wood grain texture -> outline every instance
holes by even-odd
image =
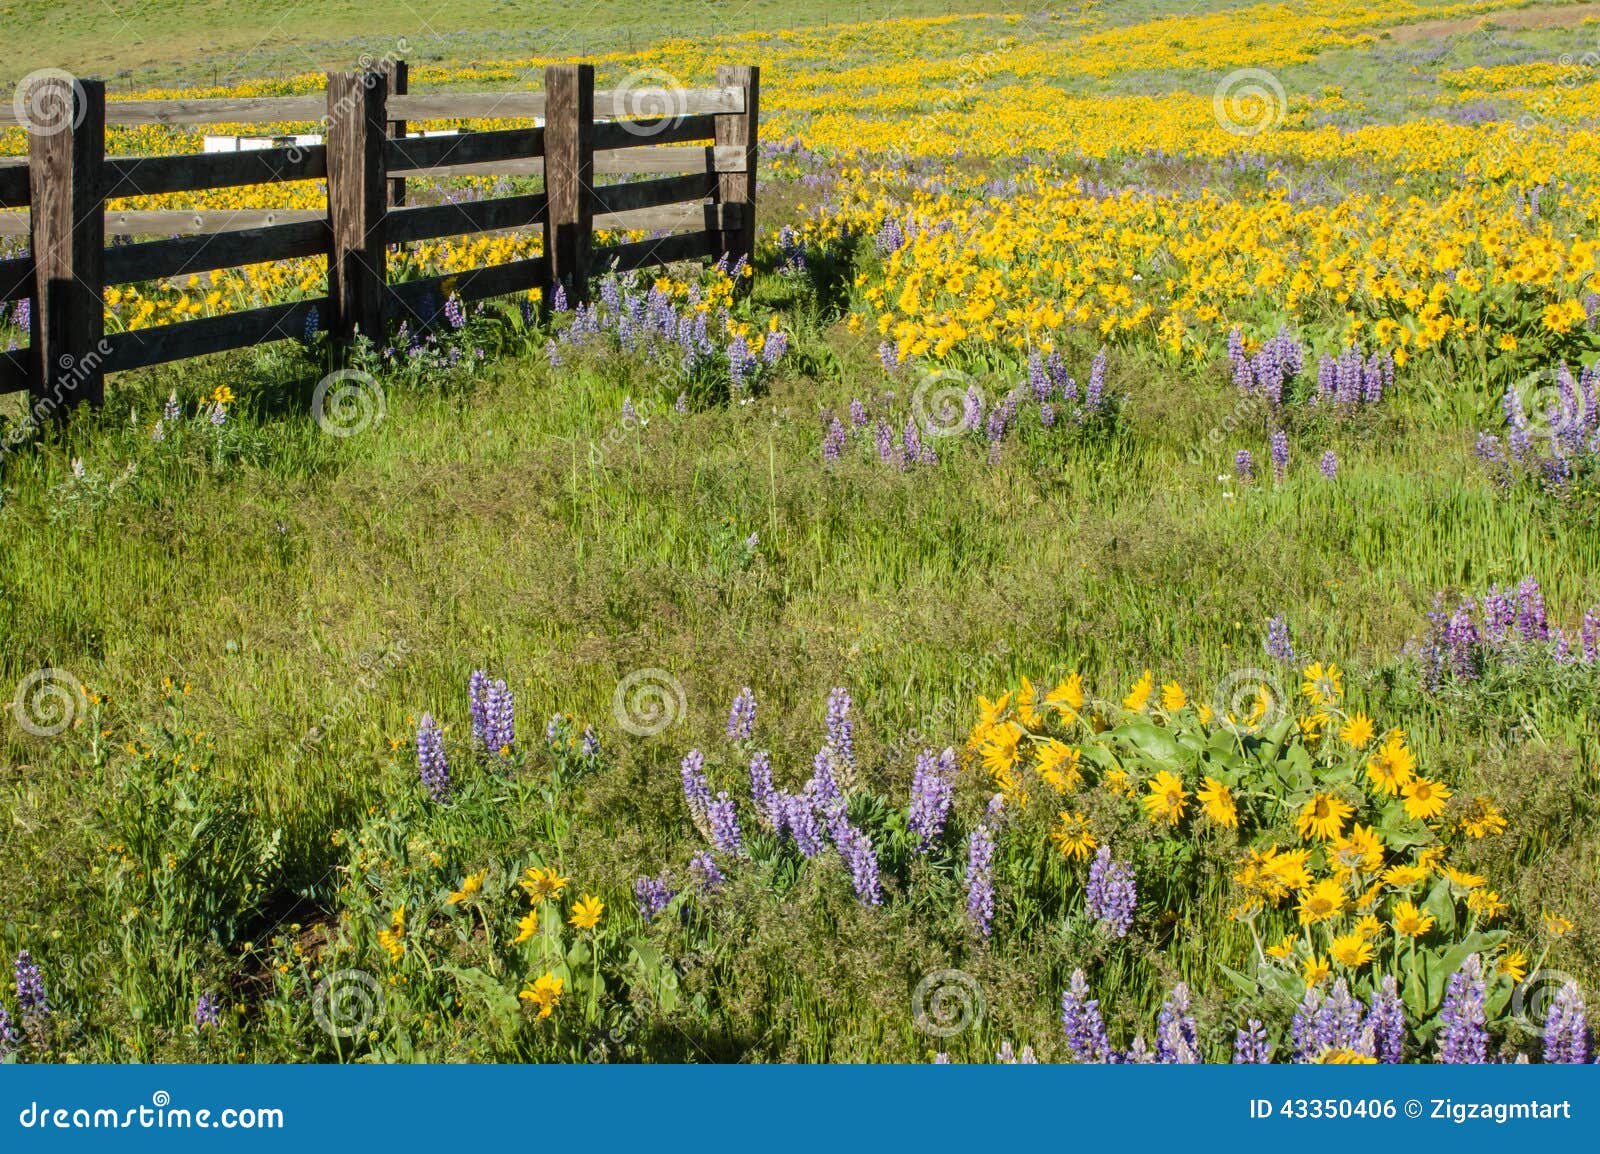
[[[623,243],[595,248],[594,257],[597,269],[624,272],[672,263],[677,261],[702,260],[714,255],[717,234],[708,230],[659,238]]]
[[[587,299],[593,224],[593,171],[596,130],[593,117],[594,77],[592,65],[550,65],[545,72],[547,111],[545,130],[546,192],[548,203],[545,249],[552,285],[560,285],[573,305]],[[545,302],[551,301],[551,293],[544,294]]]
[[[99,349],[104,333],[102,290],[105,240],[101,172],[105,149],[104,85],[97,81],[71,81],[53,78],[42,82],[56,90],[46,98],[73,113],[55,132],[30,134],[31,248],[35,264],[35,303],[32,324],[32,384],[36,394],[35,411],[57,419],[79,404],[100,405],[104,398],[104,371]]]
[[[716,146],[744,149],[745,162],[741,172],[719,172],[717,198],[723,204],[739,204],[745,206],[735,225],[725,226],[720,243],[722,252],[728,255],[730,269],[740,259],[753,262],[755,243],[756,221],[755,207],[757,180],[759,96],[759,69],[753,66],[721,65],[717,71],[718,84],[742,87],[746,93],[744,112],[716,117]],[[737,287],[742,288],[749,282],[741,282]]]
[[[180,276],[269,261],[327,255],[331,250],[331,233],[325,217],[308,221],[111,247],[106,250],[104,261],[105,285],[115,285]]]
[[[329,261],[330,331],[335,340],[347,341],[360,334],[375,342],[382,342],[386,263],[384,224],[388,193],[384,163],[385,148],[397,142],[387,141],[387,76],[377,72],[329,74],[327,96],[329,125],[327,140],[329,221],[332,233]]]
[[[447,236],[542,226],[546,203],[545,195],[525,195],[421,207],[390,210],[385,231],[390,243],[429,240]]]
[[[109,158],[104,166],[107,199],[325,178],[326,174],[326,149],[322,144],[281,148],[153,157]]]

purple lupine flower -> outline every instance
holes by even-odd
[[[969,835],[969,853],[966,879],[968,916],[981,935],[987,938],[991,932],[994,913],[994,894],[992,876],[995,841],[987,826],[981,824]]]
[[[163,407],[162,420],[169,423],[177,421],[181,415],[181,407],[175,390],[173,389]]]
[[[914,416],[908,416],[902,436],[903,457],[901,463],[902,469],[908,468],[923,458],[924,451],[917,423]]]
[[[1335,452],[1330,449],[1323,454],[1319,467],[1324,478],[1330,481],[1336,480],[1338,473],[1338,461]]]
[[[451,293],[445,302],[444,311],[448,323],[453,330],[459,330],[464,327],[466,320],[465,310],[462,302],[457,294]]]
[[[1530,575],[1517,586],[1517,612],[1516,627],[1523,642],[1548,641],[1550,634],[1542,591],[1536,578]]]
[[[1101,846],[1090,868],[1086,891],[1086,908],[1102,930],[1117,938],[1125,938],[1133,922],[1137,900],[1137,893],[1134,872],[1129,863],[1112,861],[1109,847]]]
[[[1293,648],[1287,623],[1284,615],[1280,613],[1269,619],[1264,647],[1268,656],[1276,660],[1293,664],[1296,660],[1295,652]]]
[[[1040,404],[1040,422],[1042,427],[1046,429],[1052,429],[1056,422],[1056,417],[1055,410],[1052,404],[1047,401]]]
[[[485,719],[484,744],[489,753],[501,756],[509,755],[515,744],[515,718],[514,697],[504,680],[496,679],[487,686],[484,699]]]
[[[653,920],[670,902],[677,893],[668,886],[665,873],[659,877],[642,876],[636,879],[634,886],[637,908],[647,923]]]
[[[886,340],[880,343],[878,351],[880,362],[886,371],[893,372],[898,368],[901,362],[896,345],[892,342]]]
[[[1270,438],[1270,449],[1275,479],[1280,483],[1284,480],[1288,464],[1289,452],[1288,438],[1286,431],[1280,428],[1273,431]]]
[[[563,362],[557,343],[554,339],[547,339],[545,347],[545,352],[546,358],[551,368],[558,368],[562,366]]]
[[[1038,401],[1043,402],[1047,400],[1051,394],[1052,388],[1051,382],[1047,374],[1044,361],[1039,353],[1035,352],[1029,354],[1027,369],[1029,383]]]
[[[850,402],[849,411],[852,428],[859,429],[865,426],[868,422],[868,415],[864,404],[858,397]]]
[[[1462,681],[1471,682],[1477,680],[1479,675],[1478,648],[1481,640],[1478,629],[1472,618],[1473,601],[1469,598],[1464,598],[1445,625],[1442,637],[1443,650],[1456,677]]]
[[[838,419],[834,418],[823,441],[823,451],[824,461],[830,464],[837,461],[846,443],[846,430]]]
[[[886,421],[880,420],[876,427],[876,444],[881,463],[886,464],[896,464],[896,457],[893,430]]]
[[[490,684],[489,674],[484,670],[476,670],[469,676],[469,711],[473,735],[477,741],[486,745],[488,741],[488,688]]]
[[[195,1023],[197,1029],[214,1028],[221,1027],[221,1007],[220,1002],[215,995],[209,992],[203,992],[198,999],[195,1010]]]
[[[1012,1043],[1005,1039],[996,1055],[996,1061],[1000,1064],[1038,1064],[1038,1059],[1031,1045],[1024,1045],[1020,1053],[1014,1050]]]
[[[782,330],[773,330],[767,334],[762,348],[761,359],[764,365],[770,367],[778,362],[787,353],[788,339],[787,333]]]
[[[1480,956],[1472,953],[1449,980],[1440,1014],[1439,1047],[1439,1062],[1445,1064],[1483,1064],[1487,1062],[1488,1036],[1485,1005],[1486,991]]]
[[[554,287],[552,301],[553,312],[568,312],[568,298],[563,284],[557,283]]]
[[[591,726],[586,725],[580,741],[580,754],[584,759],[592,760],[599,756],[601,750],[599,738]]]
[[[752,737],[757,707],[755,698],[750,687],[746,686],[739,693],[733,701],[727,728],[728,737],[735,742],[749,741]]]
[[[837,849],[851,871],[852,885],[857,897],[863,904],[880,905],[882,898],[877,858],[869,836],[845,822],[836,841]]]
[[[674,405],[675,412],[679,415],[687,415],[689,408],[689,401],[687,393],[680,393]]]
[[[692,818],[697,826],[704,826],[709,816],[712,796],[704,769],[704,755],[698,750],[691,750],[681,761],[681,778],[684,795]]]
[[[1153,1064],[1157,1062],[1157,1055],[1149,1048],[1142,1035],[1136,1035],[1132,1044],[1127,1052],[1121,1056],[1121,1061],[1126,1064]]]
[[[1291,1023],[1291,1036],[1297,1062],[1316,1062],[1327,1050],[1348,1048],[1372,1057],[1373,1031],[1363,1027],[1364,1006],[1351,995],[1346,980],[1340,979],[1325,1000],[1317,988],[1309,987]]]
[[[1156,1037],[1156,1053],[1158,1061],[1165,1064],[1198,1064],[1202,1061],[1199,1049],[1197,1024],[1190,1012],[1190,992],[1186,983],[1178,982],[1159,1014]]]
[[[1547,1013],[1543,1038],[1545,1062],[1555,1064],[1586,1064],[1589,1059],[1589,1042],[1585,1003],[1581,991],[1576,982],[1569,980],[1561,988],[1552,1000]]]
[[[1271,1064],[1273,1048],[1267,1037],[1265,1026],[1260,1020],[1250,1018],[1244,1028],[1240,1028],[1236,1033],[1233,1060],[1234,1064]]]
[[[0,1062],[15,1050],[19,1040],[11,1018],[4,1005],[0,1003]]]
[[[767,825],[781,831],[785,822],[786,811],[782,793],[774,787],[769,754],[765,751],[757,751],[752,757],[749,768],[753,801],[759,818]]]
[[[844,687],[836,687],[830,693],[827,705],[826,722],[829,745],[846,768],[854,770],[856,765],[853,741],[853,722],[848,715],[853,704],[849,693]]]
[[[450,772],[444,751],[442,731],[430,714],[424,713],[420,718],[416,738],[416,746],[420,779],[433,801],[442,805],[448,801],[450,792]]]
[[[314,305],[308,312],[305,320],[303,332],[303,341],[308,344],[312,342],[320,328],[320,315],[318,310]],[[24,300],[23,304],[28,303]]]
[[[43,1018],[51,1012],[40,970],[33,961],[29,950],[23,949],[17,955],[14,965],[16,1000],[20,1016],[24,1018]]]
[[[946,1051],[937,1051],[933,1060],[933,1064],[940,1064],[947,1065],[952,1064],[950,1056]]]
[[[1253,455],[1249,450],[1241,449],[1235,453],[1235,470],[1237,479],[1242,483],[1250,483],[1253,479]]]
[[[1498,647],[1505,642],[1516,620],[1516,611],[1509,592],[1496,584],[1491,586],[1483,601],[1483,614],[1486,639],[1491,646]]]
[[[727,347],[727,355],[729,366],[730,386],[733,393],[738,394],[743,390],[748,378],[757,365],[756,358],[751,354],[747,340],[741,335],[736,335]]]
[[[1084,392],[1084,411],[1091,416],[1096,415],[1100,412],[1103,400],[1107,360],[1106,348],[1102,347],[1092,364],[1090,376]]]
[[[1089,997],[1089,991],[1083,971],[1077,968],[1071,977],[1069,987],[1062,995],[1062,1021],[1065,1030],[1068,1050],[1074,1062],[1081,1064],[1106,1064],[1114,1061],[1114,1054],[1100,1010],[1098,1000]]]
[[[981,427],[984,421],[984,412],[985,404],[983,396],[975,384],[968,389],[964,399],[961,428],[968,431],[975,430]]]
[[[1526,415],[1520,398],[1513,385],[1508,385],[1502,400],[1502,406],[1507,422],[1507,443],[1512,459],[1519,464],[1523,463],[1531,448],[1531,440]]]
[[[1249,361],[1244,350],[1244,339],[1239,326],[1234,326],[1230,331],[1227,343],[1227,351],[1235,384],[1242,390],[1249,391],[1251,384],[1251,375]]]
[[[709,852],[702,850],[695,853],[691,858],[689,865],[690,872],[700,890],[706,893],[715,893],[723,886],[725,879]]]
[[[1366,1024],[1372,1030],[1373,1055],[1385,1064],[1399,1064],[1402,1059],[1405,1036],[1405,1019],[1404,1010],[1393,975],[1385,975],[1369,1000]]]
[[[1589,608],[1584,614],[1580,635],[1582,660],[1586,664],[1592,665],[1600,660],[1600,606]]]
[[[794,840],[798,850],[805,858],[813,858],[821,852],[825,844],[814,806],[814,785],[808,782],[807,791],[799,795],[779,795],[784,806],[783,827]]]
[[[926,853],[937,842],[942,834],[953,799],[956,756],[953,748],[947,747],[936,759],[931,750],[925,750],[918,756],[911,789],[908,830],[918,838],[917,852]]]
[[[716,794],[716,799],[707,806],[707,818],[713,845],[725,854],[736,857],[742,857],[744,853],[735,803],[725,790]]]

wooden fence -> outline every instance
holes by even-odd
[[[29,208],[25,231],[21,214],[0,214],[0,230],[31,235],[31,255],[0,261],[0,303],[32,299],[30,347],[0,354],[0,393],[31,390],[35,420],[104,398],[104,375],[301,335],[313,324],[340,341],[363,335],[381,343],[389,321],[420,316],[425,300],[445,297],[444,281],[464,302],[540,288],[547,303],[558,284],[573,302],[585,300],[592,271],[638,269],[680,260],[751,257],[754,245],[759,71],[754,67],[721,66],[710,89],[595,91],[591,65],[548,66],[543,92],[411,95],[403,62],[365,73],[330,73],[324,97],[107,101],[101,81],[46,80],[57,89],[35,96],[35,104],[60,110],[59,131],[32,133],[27,163],[0,165],[0,208]],[[328,295],[125,332],[104,332],[104,288],[272,261],[321,256],[327,258]],[[324,144],[158,157],[106,157],[106,125],[309,122],[323,124]],[[386,273],[389,246],[450,236],[538,227],[543,231],[543,256],[391,284]],[[326,210],[107,212],[110,199],[324,178]],[[405,176],[543,175],[544,192],[428,206],[405,206]],[[406,124],[446,119],[524,119],[542,126],[407,137]],[[596,247],[595,230],[669,232],[665,237]],[[107,234],[166,238],[106,247]],[[599,175],[643,175],[653,179],[599,185]]]

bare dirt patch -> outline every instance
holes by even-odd
[[[1510,29],[1528,29],[1577,25],[1588,19],[1600,19],[1600,3],[1592,3],[1492,12],[1470,17],[1408,24],[1386,29],[1393,42],[1411,42],[1430,39],[1438,39],[1472,32],[1488,26]]]

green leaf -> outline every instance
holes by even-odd
[[[1127,742],[1146,760],[1158,768],[1173,771],[1180,770],[1190,762],[1170,732],[1145,722],[1136,722],[1124,725],[1112,731],[1113,735]]]
[[[1456,904],[1447,879],[1440,879],[1430,891],[1424,902],[1424,909],[1436,919],[1436,927],[1441,933],[1450,934],[1456,929]]]

